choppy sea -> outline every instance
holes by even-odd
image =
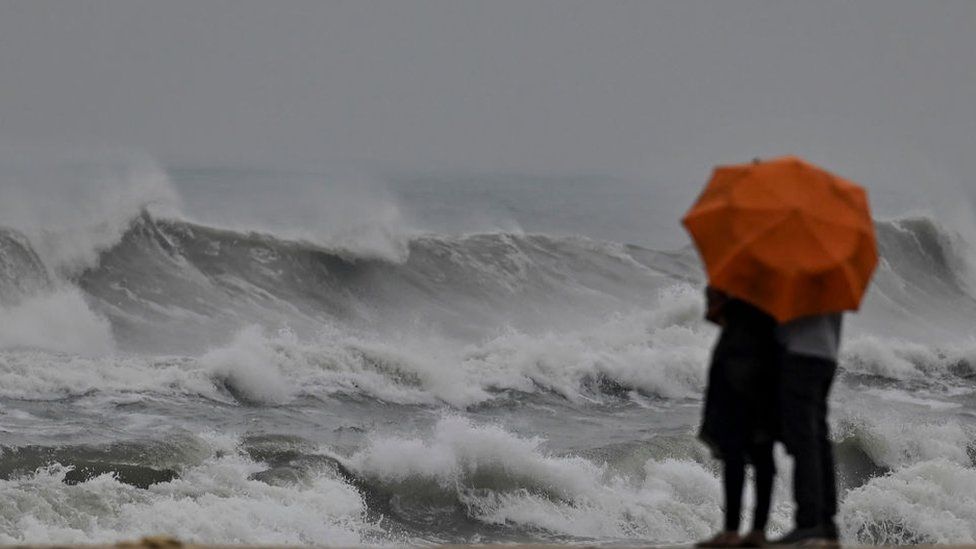
[[[722,504],[717,464],[696,439],[709,353],[717,332],[702,320],[703,274],[677,223],[689,203],[645,184],[590,176],[567,177],[415,175],[383,179],[253,170],[170,168],[68,159],[42,169],[19,165],[0,169],[0,543],[104,542],[161,533],[199,542],[377,545],[459,542],[631,542],[684,545],[719,528]],[[972,241],[935,216],[899,214],[877,219],[881,261],[862,311],[847,316],[839,377],[832,395],[830,420],[839,463],[842,536],[848,543],[976,542],[976,285]],[[790,459],[780,451],[771,534],[791,527]]]

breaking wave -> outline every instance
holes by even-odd
[[[578,237],[507,233],[401,235],[402,253],[388,254],[332,242],[216,227],[150,212],[137,199],[125,221],[72,240],[14,228],[0,229],[0,407],[10,434],[0,457],[0,542],[104,542],[158,531],[206,542],[347,545],[442,541],[645,540],[669,545],[703,537],[719,526],[721,497],[715,464],[695,441],[694,431],[714,329],[702,321],[701,273],[693,250],[660,251]],[[844,492],[841,518],[845,539],[867,544],[973,542],[973,478],[976,435],[968,418],[976,368],[976,344],[968,327],[976,312],[964,248],[933,219],[913,218],[877,223],[882,262],[860,315],[850,315],[832,416]],[[36,405],[90,418],[113,417],[119,432],[136,433],[159,427],[159,417],[195,433],[201,422],[238,427],[254,412],[297,422],[334,421],[328,445],[285,434],[252,433],[172,435],[174,441],[67,441],[43,445],[26,436],[46,413]],[[529,407],[533,422],[567,413],[596,432],[603,421],[630,422],[625,438],[561,447],[552,439],[492,422]],[[781,463],[772,530],[789,528],[788,463]],[[59,441],[72,438],[68,424],[37,435]],[[169,415],[185,406],[204,419]],[[342,417],[377,418],[375,422],[342,423]]]

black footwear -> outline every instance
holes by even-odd
[[[729,531],[721,531],[711,538],[699,542],[695,544],[695,548],[728,548],[739,547],[741,539],[737,532]]]
[[[768,544],[764,532],[754,530],[742,537],[738,547],[742,547],[757,548],[764,547]]]
[[[769,541],[768,546],[787,546],[806,547],[835,548],[839,547],[839,545],[836,529],[822,526],[807,528],[798,528],[778,539]]]
[[[839,539],[839,532],[835,522],[831,520],[823,525],[825,535],[829,539],[836,541]]]

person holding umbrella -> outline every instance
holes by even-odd
[[[836,544],[838,538],[834,517],[837,509],[834,465],[827,426],[827,397],[836,370],[842,311],[858,309],[878,261],[873,225],[864,188],[795,157],[783,157],[749,164],[717,167],[703,192],[682,221],[693,238],[708,275],[709,285],[768,314],[775,320],[775,336],[781,347],[778,376],[780,436],[795,461],[793,485],[796,504],[796,528],[772,544],[793,545]]]
[[[842,314],[834,313],[803,317],[777,326],[777,336],[783,347],[780,390],[782,426],[782,439],[794,460],[793,492],[797,505],[796,528],[773,543],[777,545],[809,544],[815,541],[836,545],[839,537],[834,517],[837,510],[836,482],[833,457],[827,421],[827,399],[837,367],[837,358],[840,339]]]
[[[712,354],[702,424],[699,436],[709,447],[715,457],[723,462],[723,478],[725,502],[724,529],[711,538],[698,543],[697,547],[759,547],[765,543],[765,529],[769,514],[775,470],[773,447],[778,427],[776,384],[778,350],[775,319],[757,307],[709,286],[706,290],[706,319],[721,326],[722,330]],[[738,534],[746,463],[751,463],[755,472],[755,506],[751,531],[743,538]]]

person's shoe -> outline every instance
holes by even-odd
[[[741,540],[738,547],[748,547],[753,548],[764,547],[767,542],[764,532],[757,530],[753,530],[741,538]]]
[[[711,538],[706,540],[701,541],[695,544],[695,547],[702,548],[724,548],[739,547],[742,539],[737,532],[731,531],[721,531]]]
[[[835,532],[827,532],[828,528],[821,526],[808,528],[798,528],[780,538],[769,542],[767,546],[788,546],[835,549],[840,546]]]
[[[831,519],[823,525],[825,535],[829,539],[831,539],[835,542],[839,540],[839,532],[835,522]]]

